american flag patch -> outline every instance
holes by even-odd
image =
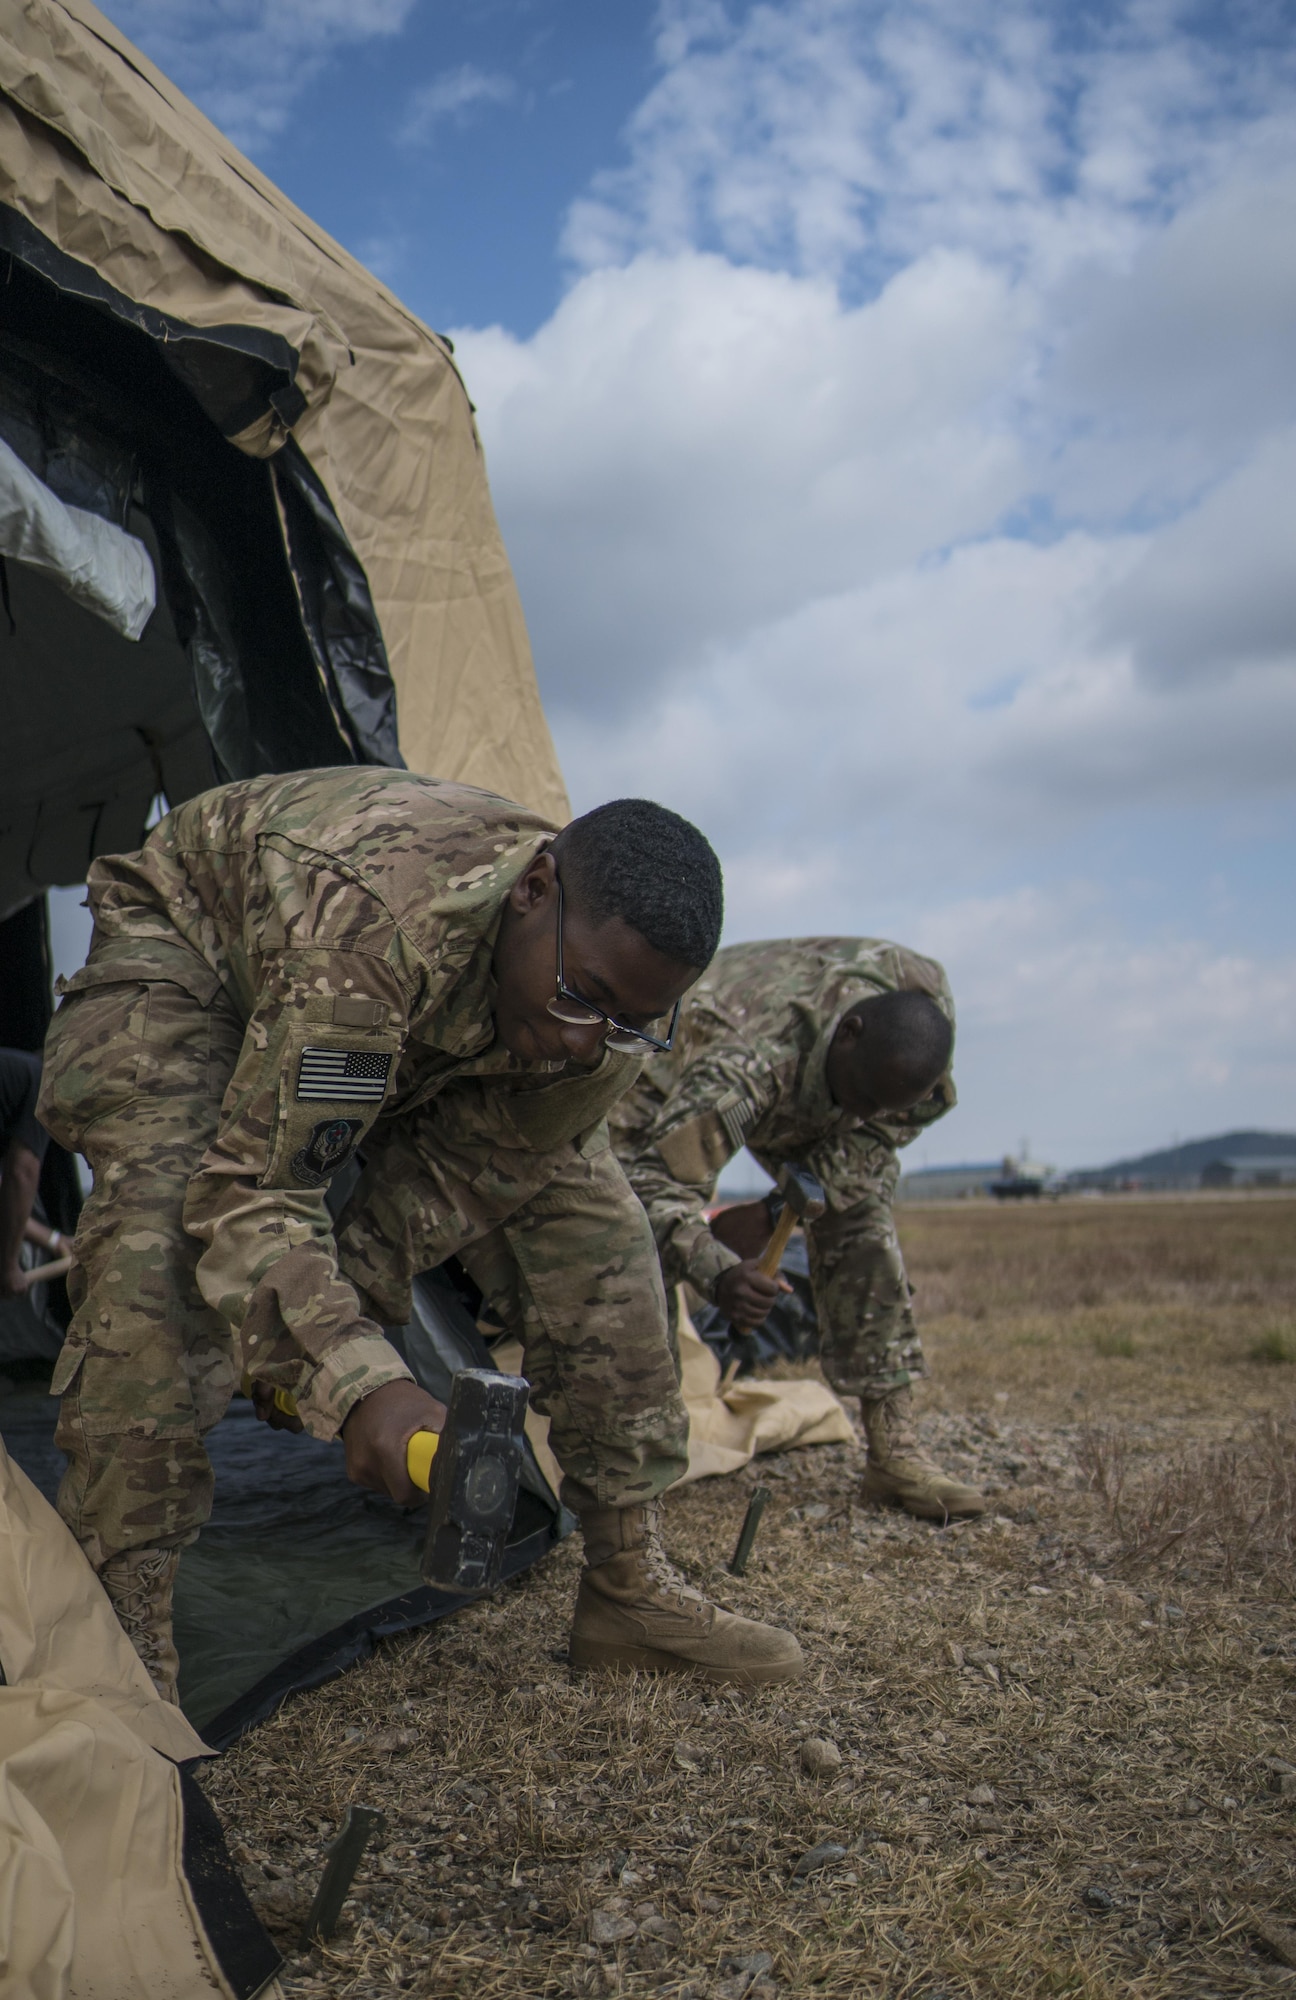
[[[751,1103],[742,1099],[735,1093],[729,1093],[717,1104],[717,1113],[731,1145],[737,1150],[743,1146],[747,1130],[754,1120],[755,1108]]]
[[[378,1103],[383,1099],[393,1058],[391,1054],[312,1048],[307,1047],[301,1052],[296,1099],[335,1102]]]

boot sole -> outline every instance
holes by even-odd
[[[804,1669],[803,1660],[739,1669],[723,1668],[686,1660],[661,1650],[611,1642],[585,1641],[569,1646],[569,1665],[576,1671],[625,1668],[656,1673],[690,1674],[713,1683],[755,1686],[783,1683],[798,1678]]]
[[[950,1507],[934,1502],[927,1503],[908,1499],[891,1490],[871,1490],[866,1484],[862,1492],[862,1498],[875,1504],[894,1507],[907,1512],[915,1517],[943,1523],[955,1519],[978,1518],[990,1510],[985,1503]]]

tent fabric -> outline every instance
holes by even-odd
[[[334,515],[345,546],[334,547],[340,572],[351,552],[372,597],[397,691],[401,750],[411,769],[489,787],[563,822],[570,810],[539,699],[520,605],[496,524],[470,404],[447,345],[291,204],[86,0],[0,0],[0,222],[10,251],[56,272],[56,282],[138,325],[232,444],[253,457],[285,458],[276,486],[286,538],[294,492],[316,524]]]
[[[93,513],[65,505],[0,438],[0,554],[43,571],[64,593],[104,620],[127,640],[138,642],[157,603],[156,575],[147,548],[136,536]]]
[[[815,1379],[777,1380],[736,1379],[722,1394],[720,1363],[693,1328],[682,1286],[679,1301],[678,1331],[683,1395],[690,1417],[689,1464],[685,1482],[730,1474],[758,1455],[802,1446],[855,1442],[855,1434],[845,1409],[827,1384]]]
[[[180,1765],[211,1753],[178,1710],[159,1699],[92,1572],[61,1521],[0,1445],[0,1894],[0,1989],[8,2000],[135,2000],[139,1994],[167,1994],[171,2000],[247,2000],[273,1982],[280,1960],[237,1883],[214,1813]]]
[[[820,1380],[736,1380],[723,1391],[720,1363],[695,1330],[689,1311],[685,1286],[678,1288],[678,1340],[682,1392],[689,1417],[689,1464],[681,1484],[734,1472],[760,1454],[811,1445],[854,1441],[855,1434],[845,1409],[830,1388]],[[532,1411],[528,1415],[528,1437],[541,1468],[556,1490],[562,1474],[548,1443],[548,1420]],[[497,1343],[492,1351],[495,1364],[507,1372],[517,1372],[523,1359],[520,1343]]]

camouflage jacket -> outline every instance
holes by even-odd
[[[520,1205],[550,1177],[564,1151],[606,1146],[605,1112],[637,1072],[638,1059],[606,1052],[597,1066],[521,1062],[494,1041],[492,957],[503,906],[513,882],[556,831],[532,812],[473,788],[375,768],[343,768],[256,779],[219,788],[178,807],[151,832],[141,852],[96,860],[88,884],[96,924],[89,962],[62,990],[121,980],[173,981],[207,1005],[223,990],[246,1023],[241,1055],[225,1094],[218,1133],[190,1180],[184,1224],[205,1246],[197,1268],[201,1293],[243,1337],[245,1351],[271,1349],[286,1331],[318,1365],[298,1394],[303,1416],[322,1435],[336,1429],[365,1382],[406,1372],[340,1271],[326,1197],[329,1181],[376,1125],[413,1117],[438,1151],[428,1170],[457,1185],[489,1183],[501,1202]],[[445,1245],[431,1248],[428,1265],[458,1247],[452,1220]],[[408,1299],[391,1298],[392,1317],[408,1317]]]
[[[957,1102],[952,1076],[948,1073],[913,1110],[861,1123],[837,1108],[828,1091],[825,1068],[828,1049],[842,1015],[856,1002],[886,990],[908,987],[929,993],[953,1022],[953,1000],[941,966],[882,939],[812,938],[752,943],[724,948],[685,1000],[674,1049],[647,1061],[631,1090],[609,1114],[613,1144],[651,1220],[667,1284],[686,1280],[709,1299],[722,1272],[739,1260],[711,1234],[705,1215],[720,1171],[744,1145],[774,1178],[786,1159],[808,1166],[824,1184],[828,1223],[865,1202],[889,1201],[899,1169],[895,1154]]]

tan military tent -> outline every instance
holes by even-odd
[[[136,845],[153,794],[177,799],[218,777],[329,762],[391,762],[488,786],[561,819],[568,807],[536,689],[523,619],[494,516],[470,404],[448,346],[293,205],[85,0],[0,0],[0,439],[16,460],[15,484],[0,487],[0,919],[51,883],[80,881],[92,854]],[[155,575],[155,600],[113,616],[112,588],[123,564],[135,581]]]

